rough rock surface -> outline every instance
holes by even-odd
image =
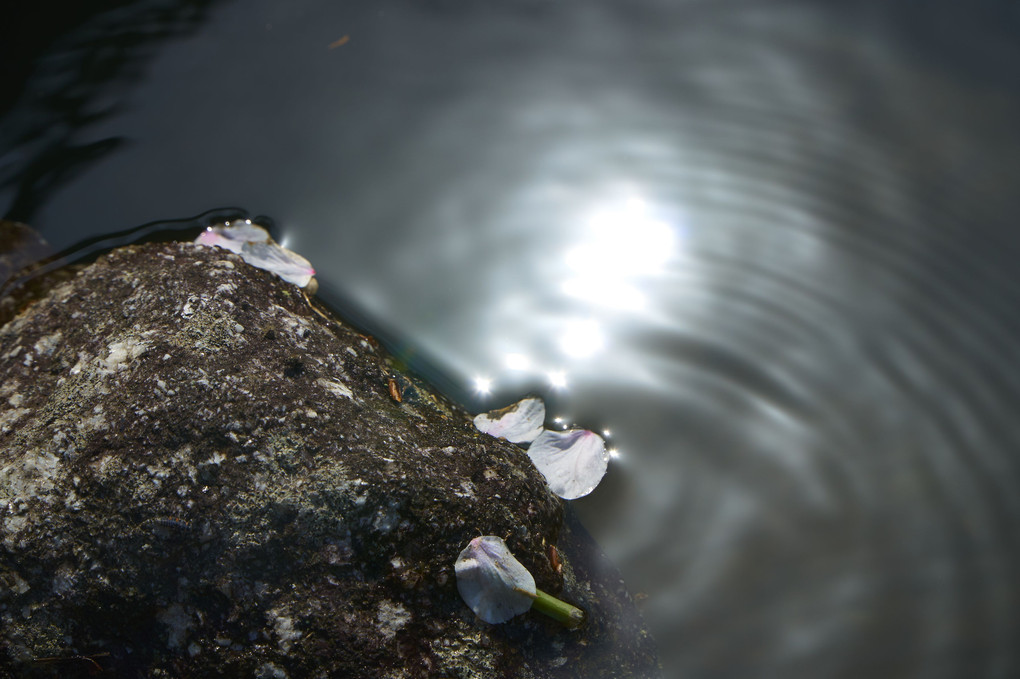
[[[52,254],[52,250],[43,238],[31,228],[24,224],[0,219],[0,286],[4,285],[20,270]]]
[[[653,677],[658,673],[654,649],[618,576],[518,447],[475,431],[468,414],[397,370],[372,339],[322,315],[292,286],[222,250],[186,244],[161,244],[116,249],[0,328],[0,676],[40,676],[195,677]],[[538,587],[586,609],[589,622],[573,632],[532,611],[499,626],[478,621],[457,594],[452,564],[468,540],[480,534],[500,535],[535,576]],[[556,572],[548,546],[558,544],[562,571]]]
[[[48,243],[36,232],[25,224],[0,219],[0,326],[9,321],[22,309],[34,300],[44,295],[44,291],[71,277],[80,269],[81,265],[65,266],[43,272],[44,267],[53,261],[54,253]]]

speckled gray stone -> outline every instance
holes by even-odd
[[[116,677],[653,677],[658,673],[654,647],[617,575],[518,446],[477,432],[468,414],[396,369],[374,340],[316,312],[298,289],[220,249],[187,244],[157,244],[117,249],[49,293],[0,330],[0,676],[85,676],[97,666]],[[534,575],[539,587],[587,610],[588,624],[573,632],[532,611],[499,626],[478,621],[458,595],[452,565],[467,541],[480,534],[505,536],[514,554]],[[560,547],[562,573],[550,562],[548,546]]]

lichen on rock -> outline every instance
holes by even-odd
[[[66,676],[70,666],[43,658],[89,657],[112,676],[575,677],[651,677],[657,672],[654,648],[616,574],[518,446],[477,432],[469,415],[412,376],[400,374],[376,342],[307,302],[299,289],[223,250],[190,244],[158,244],[115,249],[0,328],[0,675]],[[463,545],[480,534],[502,535],[542,589],[569,598],[587,610],[589,623],[571,631],[530,612],[497,627],[476,619],[458,595],[452,566]],[[549,564],[548,545],[558,545],[562,569]],[[390,379],[406,386],[399,401],[392,399]]]

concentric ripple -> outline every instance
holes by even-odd
[[[325,298],[395,333],[402,356],[420,369],[433,358],[448,390],[478,412],[539,391],[561,422],[611,428],[615,458],[601,487],[575,505],[643,602],[668,678],[1020,677],[1020,419],[1020,231],[1020,17],[1004,3],[785,0],[770,3],[681,1],[301,3],[302,9],[256,0],[210,7],[208,22],[187,21],[188,42],[146,51],[147,74],[76,99],[76,112],[111,99],[121,102],[79,129],[70,113],[46,109],[46,87],[62,92],[57,54],[0,137],[0,200],[12,209],[38,206],[32,220],[56,246],[227,203],[270,214],[320,273]],[[102,162],[54,159],[52,148],[88,149],[105,139],[132,143],[101,147]]]

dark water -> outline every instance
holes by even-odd
[[[318,269],[325,295],[393,334],[405,353],[475,410],[503,404],[532,388],[547,394],[555,415],[612,431],[618,454],[604,483],[576,507],[634,590],[648,594],[643,610],[660,644],[667,677],[1020,677],[1020,232],[1020,9],[1012,2],[565,1],[138,2],[99,17],[60,39],[36,63],[17,104],[0,120],[0,211],[34,224],[57,248],[140,224],[232,205],[272,216],[286,245],[306,255]],[[472,392],[478,377],[490,380],[491,395]]]

